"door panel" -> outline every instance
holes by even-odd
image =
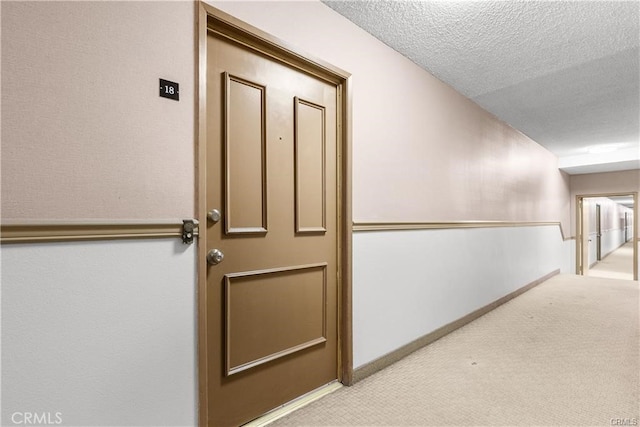
[[[226,315],[227,376],[326,341],[326,263],[313,265],[225,275]]]
[[[325,181],[324,173],[326,169],[325,162],[326,143],[324,134],[326,127],[325,108],[295,97],[295,166],[296,200],[296,232],[326,232]]]
[[[225,105],[224,116],[226,132],[224,136],[226,197],[225,204],[225,225],[227,233],[266,232],[267,215],[266,200],[266,129],[266,98],[264,86],[224,73],[225,85]]]
[[[207,40],[207,157],[206,210],[220,209],[224,222],[207,222],[207,250],[217,248],[225,254],[223,262],[207,266],[207,368],[209,425],[239,425],[337,378],[338,366],[337,297],[337,127],[337,87],[220,36],[210,33]]]

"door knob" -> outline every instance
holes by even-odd
[[[224,260],[224,256],[223,252],[218,249],[213,249],[208,252],[207,256],[207,260],[208,264],[212,265],[216,265],[220,263]]]
[[[215,223],[219,222],[221,218],[221,214],[219,210],[217,209],[211,209],[213,210],[209,211],[207,215],[208,219]]]

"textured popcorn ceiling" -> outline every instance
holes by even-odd
[[[640,168],[640,69],[639,65],[640,1],[404,1],[356,0],[344,1],[322,0],[330,7],[456,89],[557,155],[570,173]],[[605,162],[600,153],[590,154],[587,148],[603,144],[616,144],[616,154],[608,153]]]

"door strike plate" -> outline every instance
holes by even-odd
[[[194,239],[195,233],[196,235],[198,222],[192,219],[183,220],[182,234],[182,238],[183,244],[189,244],[193,243]]]

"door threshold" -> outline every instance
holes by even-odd
[[[336,380],[295,399],[243,425],[243,427],[263,427],[315,401],[343,387],[343,386],[340,382]]]

